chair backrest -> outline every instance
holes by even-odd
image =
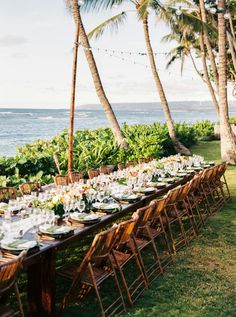
[[[100,173],[99,169],[92,169],[88,170],[88,174],[90,180],[91,179],[100,175]]]
[[[16,199],[17,197],[17,190],[13,187],[0,187],[0,202],[7,202],[11,199]]]
[[[205,183],[203,182],[207,182],[211,181],[211,180],[213,173],[213,168],[211,167],[212,168],[208,168],[204,170],[201,177],[202,177],[202,182]]]
[[[138,162],[139,164],[144,163],[148,163],[154,159],[151,157],[146,157],[144,158],[138,158]]]
[[[125,167],[123,163],[118,163],[117,168],[118,166],[118,170],[123,170]]]
[[[82,172],[78,172],[72,171],[74,172],[70,172],[69,175],[69,181],[72,183],[78,182],[82,179],[83,179],[84,176]]]
[[[6,292],[13,286],[16,281],[18,274],[19,270],[24,259],[27,253],[26,251],[22,251],[19,255],[13,258],[7,259],[9,258],[3,258],[4,261],[0,264],[0,295],[1,295]]]
[[[121,250],[125,247],[127,243],[129,243],[131,236],[135,228],[136,223],[138,219],[138,215],[135,213],[134,213],[131,219],[124,221],[119,224],[117,228],[116,237],[114,245],[114,248]]]
[[[113,171],[112,170],[111,166],[105,165],[107,166],[103,166],[99,168],[100,174],[109,174]]]
[[[58,175],[54,177],[54,182],[56,186],[67,186],[69,183],[69,178],[68,176]]]
[[[157,204],[153,203],[149,205],[138,209],[136,212],[136,213],[138,216],[138,218],[136,222],[135,229],[135,233],[136,233],[140,230],[138,229],[144,228],[149,220],[155,209],[156,205]]]
[[[26,182],[28,183],[24,183],[19,186],[19,188],[21,192],[22,195],[27,195],[32,193],[30,192],[36,192],[40,191],[41,187],[41,185],[37,182]]]
[[[167,202],[167,196],[162,196],[164,197],[151,201],[150,205],[151,204],[152,206],[152,204],[154,205],[154,209],[152,214],[149,215],[149,217],[151,221],[155,219],[153,218],[159,217],[164,210],[166,206]],[[154,219],[151,219],[152,218]]]
[[[178,195],[178,199],[179,201],[181,200],[185,200],[187,196],[188,195],[190,190],[190,186],[191,186],[189,182],[187,182],[187,183],[181,186],[181,189]]]
[[[101,232],[97,234],[96,235],[82,263],[84,264],[91,261],[97,266],[103,265],[107,258],[113,246],[116,239],[117,227],[118,226],[114,226],[109,229]]]
[[[179,197],[182,190],[182,187],[181,186],[177,186],[176,188],[171,190],[167,193],[166,204],[167,206],[170,205],[177,203]]]
[[[129,161],[126,163],[126,167],[132,167],[138,164],[137,163],[136,161]]]

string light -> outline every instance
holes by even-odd
[[[90,48],[82,47],[85,49],[89,49],[93,50],[102,51],[106,53],[110,53],[108,52],[124,55],[122,54],[129,55],[147,56],[147,53],[142,51],[138,52],[123,50],[118,50],[107,48],[102,48],[91,46]],[[154,55],[166,55],[169,53],[165,52],[154,52]],[[82,46],[81,42],[80,45]]]
[[[85,2],[84,0],[78,0],[78,4],[79,6],[83,6]]]
[[[225,8],[218,7],[217,9],[218,4],[218,0],[212,1],[211,0],[209,4],[209,0],[204,0],[205,9],[211,13],[212,14],[225,13],[224,16],[224,17],[227,21],[230,17],[230,14],[228,10],[223,9]],[[197,7],[191,7],[193,8],[188,7],[184,8],[180,6],[178,7],[174,6],[170,6],[170,8],[174,9],[175,11],[176,16],[181,16],[184,12],[184,11],[189,13],[198,11],[200,9]]]
[[[177,16],[180,16],[182,14],[182,10],[180,6],[176,11],[177,12],[175,12]]]
[[[85,49],[83,50],[89,50],[94,51],[94,50],[98,53],[104,53],[108,55],[109,57],[118,59],[122,61],[122,62],[126,62],[130,63],[134,65],[145,67],[146,69],[150,69],[150,65],[148,64],[141,63],[136,61],[135,60],[124,57],[124,53],[131,53],[133,52],[122,51],[104,48],[92,47],[85,47],[81,45],[81,42],[80,45],[81,46]],[[159,72],[168,73],[168,75],[171,75],[172,73],[166,71],[168,70],[164,69],[157,68],[158,73]],[[187,71],[191,72],[191,74],[188,74],[191,76],[191,80],[192,78],[192,69],[188,68],[185,67],[185,71]],[[116,55],[118,51],[118,54],[119,52],[121,56]],[[135,54],[139,54],[140,55],[139,53],[135,53]],[[165,55],[168,53],[164,53]],[[147,55],[146,52],[145,55]],[[182,75],[181,76],[182,78]]]

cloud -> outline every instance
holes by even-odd
[[[21,36],[12,35],[8,34],[10,35],[5,35],[0,37],[0,47],[5,47],[16,46],[23,45],[28,43],[28,40],[25,38]]]
[[[27,54],[19,52],[17,52],[13,54],[12,53],[11,57],[17,59],[24,59],[28,57]]]

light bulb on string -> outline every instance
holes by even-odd
[[[177,16],[180,16],[182,13],[181,7],[180,7],[175,11],[177,12],[175,12]]]
[[[78,0],[78,4],[79,6],[83,6],[85,2],[84,0]]]
[[[224,17],[227,21],[230,17],[229,12],[228,14],[227,11],[224,15]]]
[[[153,10],[149,5],[146,10],[149,14],[153,12]]]
[[[214,8],[210,8],[210,10],[209,10],[211,14],[215,14],[217,11],[217,9],[213,7]]]

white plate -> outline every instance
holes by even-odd
[[[70,218],[73,220],[84,221],[94,221],[99,219],[100,218],[99,216],[94,214],[90,214],[82,213],[75,212],[70,214]]]
[[[13,251],[20,251],[27,250],[33,248],[37,245],[37,241],[33,240],[15,240],[11,239],[13,240],[2,240],[1,243],[1,247],[6,250]],[[14,246],[10,244],[12,244],[17,244]]]
[[[149,187],[147,188],[134,188],[134,190],[132,191],[136,192],[145,193],[154,192],[156,189],[153,187]]]
[[[39,231],[44,234],[57,235],[62,234],[66,234],[72,231],[72,228],[68,226],[53,226],[43,225],[39,227]],[[51,229],[55,228],[54,229],[54,230]]]
[[[135,200],[139,198],[140,197],[134,194],[130,194],[118,193],[114,195],[115,200],[116,199],[123,200]]]
[[[97,209],[103,210],[107,210],[120,209],[120,205],[116,203],[101,203],[97,202],[92,205],[92,206]]]

